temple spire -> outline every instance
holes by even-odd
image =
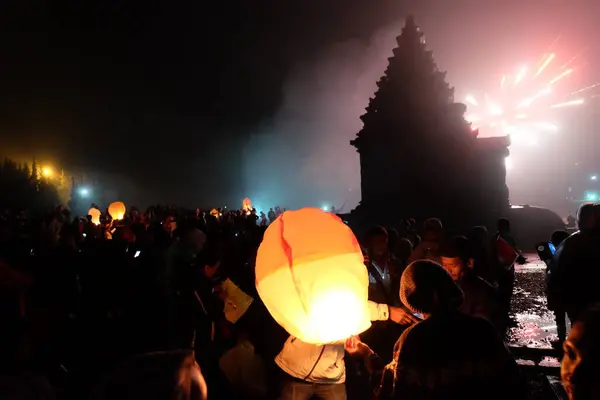
[[[361,118],[364,123],[364,129],[358,134],[359,138],[368,131],[384,132],[377,128],[380,124],[385,124],[390,127],[394,124],[394,129],[387,129],[388,133],[406,131],[402,128],[407,125],[416,126],[429,123],[432,119],[442,121],[454,102],[454,89],[449,86],[445,79],[445,73],[439,70],[431,51],[427,49],[423,35],[412,16],[408,16],[401,34],[397,38],[397,47],[393,49],[393,56],[389,58],[389,63],[384,75],[377,83],[378,89],[374,97],[370,100],[365,113]],[[354,146],[359,143],[353,141]]]

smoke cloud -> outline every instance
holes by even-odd
[[[246,147],[244,156],[246,192],[257,209],[268,209],[276,205],[293,209],[306,206],[343,208],[342,212],[348,212],[360,202],[360,169],[358,153],[350,143],[362,126],[361,116],[377,88],[376,83],[383,74],[395,44],[395,38],[401,30],[401,23],[377,31],[368,41],[353,40],[337,44],[324,51],[316,61],[297,66],[291,73],[283,89],[283,102],[275,117],[252,135]]]

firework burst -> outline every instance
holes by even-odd
[[[511,135],[513,141],[518,141],[530,144],[536,144],[540,134],[556,132],[560,129],[551,120],[556,113],[557,109],[569,108],[583,105],[588,100],[599,95],[587,97],[595,89],[600,89],[600,82],[574,91],[569,90],[570,78],[579,69],[571,64],[578,58],[579,54],[559,66],[556,53],[547,53],[542,56],[535,68],[525,65],[520,66],[511,74],[502,75],[497,90],[492,94],[486,93],[479,98],[473,95],[468,95],[465,100],[469,107],[469,113],[465,118],[470,122],[474,128],[482,128],[489,132],[488,136]]]

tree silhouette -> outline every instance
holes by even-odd
[[[35,212],[43,212],[59,204],[59,197],[55,186],[49,182],[43,182],[38,179],[38,171],[35,159],[32,164],[32,170],[30,171],[27,165],[20,165],[6,157],[0,169],[0,209],[5,210],[21,210],[26,209]]]

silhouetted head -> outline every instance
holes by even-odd
[[[577,213],[577,225],[579,230],[584,231],[588,231],[594,228],[595,221],[594,217],[595,211],[593,203],[588,203],[581,205]]]
[[[466,237],[460,236],[455,236],[455,237],[445,240],[440,247],[439,252],[441,259],[441,263],[445,270],[451,275],[454,280],[460,279],[473,265],[473,259],[471,254],[469,241]]]
[[[384,227],[380,226],[373,226],[367,233],[365,237],[367,249],[370,255],[375,257],[380,256],[384,256],[389,252],[388,247],[388,235],[387,231]]]
[[[394,255],[400,259],[400,260],[405,261],[409,258],[413,250],[413,245],[409,239],[405,238],[401,238],[396,245],[393,250]]]
[[[435,262],[427,260],[419,260],[410,264],[402,274],[400,286],[400,299],[405,306],[414,313],[418,313],[427,317],[433,314],[442,313],[455,310],[459,308],[464,300],[464,296],[461,290],[454,281],[450,275],[442,266]]]
[[[509,220],[505,218],[502,218],[498,220],[497,225],[498,232],[503,233],[509,233],[511,228],[511,225]]]
[[[556,247],[558,247],[564,240],[570,236],[569,233],[563,230],[558,230],[552,233],[551,240],[552,244]]]
[[[488,231],[486,227],[484,226],[475,226],[468,231],[467,236],[470,241],[474,244],[482,245],[483,244],[487,243],[489,239],[488,235]]]
[[[444,231],[442,223],[440,219],[436,218],[429,218],[424,222],[423,237],[424,241],[433,242],[438,242],[442,240],[444,236]]]

